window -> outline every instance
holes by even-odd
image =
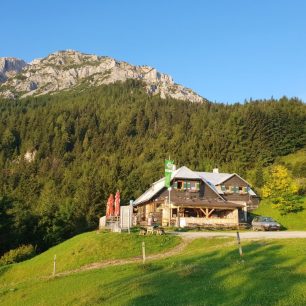
[[[200,182],[196,181],[185,181],[182,180],[174,182],[174,188],[178,190],[183,190],[198,191],[200,188]]]
[[[177,208],[173,208],[175,209],[172,209],[172,216],[173,218],[177,217]]]
[[[200,183],[195,181],[191,181],[190,184],[190,190],[197,191],[200,189]]]

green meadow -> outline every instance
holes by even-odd
[[[0,268],[0,289],[9,285],[28,280],[32,280],[38,278],[51,276],[53,272],[53,263],[54,255],[56,255],[56,272],[59,273],[77,269],[88,264],[110,260],[133,258],[131,257],[141,256],[141,250],[142,240],[146,245],[146,250],[147,254],[156,254],[167,250],[177,245],[180,241],[180,237],[166,236],[140,236],[135,233],[130,234],[126,233],[121,234],[117,233],[103,232],[94,231],[92,232],[84,233],[76,236],[62,243],[31,259],[20,263],[6,266]]]
[[[110,266],[105,268],[52,278],[40,278],[37,274],[39,257],[48,257],[45,253],[53,254],[52,249],[31,260],[15,265],[2,268],[0,272],[1,289],[0,294],[0,305],[7,305],[285,305],[306,305],[306,239],[247,241],[242,241],[244,256],[240,259],[237,248],[236,241],[230,238],[201,239],[191,241],[185,249],[173,256],[163,259],[149,261],[145,264],[137,263],[118,266]],[[168,249],[179,242],[178,238],[166,236],[162,237],[151,236],[146,242],[147,246],[152,245],[151,252]],[[109,254],[106,258],[135,256],[134,250],[115,255],[111,251],[119,252],[109,246]],[[132,235],[133,239],[129,240],[126,245],[138,244],[143,238]],[[33,273],[31,277],[27,278],[20,274],[22,269]],[[16,279],[9,275],[13,271],[20,276]],[[65,242],[57,247],[64,249],[68,247]],[[129,239],[127,234],[122,234],[122,241]]]
[[[301,197],[301,201],[300,205],[302,206],[302,210],[295,213],[291,213],[284,215],[282,215],[278,209],[272,208],[272,204],[269,199],[265,199],[261,201],[259,206],[257,210],[252,211],[252,214],[272,217],[276,220],[282,225],[283,229],[290,230],[306,230],[306,197],[304,196],[305,197]]]

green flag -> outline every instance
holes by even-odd
[[[170,187],[171,177],[171,175],[173,171],[174,165],[174,161],[172,160],[165,160],[165,185],[168,189]]]

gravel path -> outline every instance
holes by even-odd
[[[266,232],[240,232],[240,238],[243,239],[278,239],[299,238],[306,238],[306,231],[278,231],[270,232],[264,231]],[[236,237],[236,232],[172,232],[172,234],[178,235],[182,237],[192,239],[204,237]]]

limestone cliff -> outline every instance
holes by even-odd
[[[125,62],[119,61],[109,57],[86,54],[71,50],[66,50],[53,53],[46,57],[41,59],[37,59],[28,64],[19,60],[19,65],[16,63],[7,64],[3,58],[0,59],[0,87],[0,95],[4,97],[11,98],[20,96],[25,97],[31,95],[41,95],[77,87],[81,85],[94,86],[113,83],[117,81],[125,81],[128,79],[135,79],[143,81],[149,94],[158,94],[163,98],[168,97],[200,103],[206,100],[191,90],[181,85],[175,84],[171,76],[159,72],[154,68],[147,66],[134,66]],[[1,70],[1,65],[4,61],[3,67],[9,67]]]
[[[22,70],[27,64],[22,60],[14,58],[8,57],[3,57],[5,58],[0,58],[0,82],[4,82],[10,77],[12,77]]]

